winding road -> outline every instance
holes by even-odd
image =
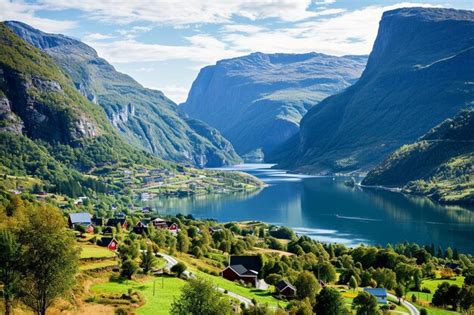
[[[407,301],[402,299],[401,302],[401,304],[409,310],[411,315],[420,315],[420,313],[418,309],[412,304]],[[386,294],[390,297],[398,300],[398,299],[395,295],[388,293]]]
[[[253,305],[252,301],[249,298],[245,297],[233,292],[227,291],[227,294],[225,289],[218,287],[219,291],[228,295],[238,300],[242,303],[246,305],[246,307]],[[169,255],[161,253],[158,254],[165,259],[167,263],[165,267],[166,269],[170,269],[179,262],[173,257]],[[185,271],[184,274],[188,277],[193,277],[195,276],[188,271]]]

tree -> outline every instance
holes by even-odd
[[[314,307],[314,310],[317,315],[327,315],[338,314],[340,315],[349,313],[345,307],[345,303],[341,295],[337,290],[333,288],[326,287],[321,290],[316,299],[316,303]]]
[[[372,315],[379,314],[377,301],[376,298],[372,295],[366,292],[361,292],[353,299],[352,308],[356,310],[356,315]]]
[[[313,268],[313,272],[315,272],[318,277],[319,280],[324,282],[327,283],[335,281],[337,277],[337,275],[336,271],[334,267],[330,262],[326,261],[323,261],[319,263]]]
[[[302,271],[298,276],[295,282],[295,287],[297,290],[297,297],[300,299],[309,298],[312,303],[316,295],[320,291],[320,286],[315,277],[314,274],[308,271]]]
[[[352,290],[356,290],[358,288],[358,284],[356,278],[353,276],[352,275],[349,281],[349,288],[354,289]]]
[[[134,274],[137,272],[138,268],[138,264],[133,260],[129,258],[127,258],[123,261],[122,262],[120,271],[121,275],[121,276],[126,277],[126,278],[131,280]]]
[[[453,310],[456,310],[460,302],[461,298],[460,294],[461,290],[457,285],[451,285],[447,282],[444,282],[440,285],[439,285],[432,298],[432,303],[436,306],[442,306],[444,307],[448,305],[452,306]]]
[[[12,300],[18,290],[19,274],[19,266],[18,266],[21,256],[20,245],[13,234],[7,230],[2,230],[0,233],[0,281],[3,285],[3,293],[5,308],[5,314],[8,315],[11,313],[11,306]]]
[[[197,258],[198,258],[202,257],[203,253],[200,247],[198,246],[194,246],[192,250],[192,254]]]
[[[181,252],[186,253],[189,251],[190,243],[189,238],[185,232],[184,231],[180,231],[177,236],[177,250]]]
[[[463,311],[466,311],[470,309],[474,304],[474,285],[469,285],[471,286],[466,286],[461,290],[460,297],[460,306]]]
[[[286,310],[290,315],[311,315],[313,314],[313,310],[310,302],[308,298],[301,300],[293,300],[287,305]]]
[[[78,265],[79,255],[74,236],[65,229],[66,223],[60,211],[52,206],[48,205],[33,208],[29,213],[28,218],[28,222],[20,233],[19,238],[20,242],[25,250],[22,259],[23,263],[22,268],[25,272],[22,276],[22,286],[21,299],[24,304],[29,307],[37,314],[46,314],[46,311],[59,296],[63,296],[73,286]]]
[[[428,313],[426,309],[425,308],[421,308],[423,309],[420,309],[420,315],[428,315]]]
[[[395,295],[396,295],[398,299],[398,303],[400,304],[401,297],[402,299],[405,293],[405,287],[401,284],[400,284],[395,287]]]
[[[82,225],[78,224],[76,225],[75,226],[75,230],[79,232],[81,238],[83,237],[84,233],[88,232],[87,231],[86,227]]]
[[[232,308],[230,303],[216,288],[211,282],[201,278],[191,279],[187,283],[183,288],[180,297],[174,301],[169,313],[182,315],[193,314],[199,315],[204,314],[212,315],[227,314],[232,314]]]
[[[180,262],[179,262],[171,267],[171,271],[177,274],[178,277],[180,277],[184,272],[187,268],[187,267],[184,263]]]
[[[153,252],[151,247],[149,246],[146,251],[143,251],[141,255],[141,259],[140,266],[142,269],[144,274],[146,274],[157,264],[157,260]]]

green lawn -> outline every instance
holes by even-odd
[[[81,249],[80,257],[81,259],[92,258],[106,258],[113,257],[115,256],[114,252],[111,251],[104,247],[100,247],[95,245],[89,244],[82,244],[80,245]]]
[[[221,277],[217,276],[213,276],[200,271],[193,272],[197,275],[201,277],[207,279],[219,287],[251,299],[255,298],[258,303],[267,304],[272,306],[276,306],[285,307],[287,304],[287,302],[280,300],[276,299],[271,295],[272,291],[266,291],[258,290],[254,288],[250,288],[244,287],[234,282],[229,281]]]
[[[184,285],[185,281],[181,279],[172,277],[159,277],[143,283],[140,283],[135,281],[111,282],[95,285],[92,287],[92,291],[98,294],[103,293],[127,293],[129,288],[131,288],[141,293],[145,297],[146,303],[138,309],[138,314],[148,315],[149,314],[169,314],[169,310],[173,301],[181,294],[181,289]],[[153,283],[155,280],[155,295],[153,295]]]
[[[464,278],[463,276],[453,277],[455,278],[448,280],[439,278],[433,279],[426,279],[422,281],[422,288],[426,287],[426,288],[430,289],[431,293],[427,293],[410,291],[406,294],[406,299],[410,300],[411,302],[411,297],[413,293],[417,298],[418,298],[423,301],[431,302],[432,297],[435,292],[440,284],[444,282],[448,282],[451,286],[451,284],[455,284],[459,286],[460,287],[462,287],[464,282]]]

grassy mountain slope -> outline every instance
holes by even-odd
[[[158,167],[174,167],[145,152],[134,148],[123,141],[108,121],[102,108],[90,102],[75,89],[70,79],[65,76],[49,56],[22,40],[1,22],[0,30],[0,150],[2,158],[0,162],[0,170],[2,174],[34,176],[43,180],[50,191],[74,195],[83,193],[89,188],[94,189],[103,185],[87,174],[92,174],[100,168],[114,165],[143,164]]]
[[[448,119],[430,131],[413,144],[403,146],[388,157],[378,166],[368,173],[362,184],[367,185],[377,185],[403,187],[405,191],[418,194],[428,195],[437,200],[448,203],[455,202],[474,203],[474,109],[463,111],[452,119]]]
[[[366,171],[380,162],[384,157],[404,144],[411,143],[435,126],[471,104],[474,96],[474,12],[449,9],[405,8],[384,12],[376,39],[365,70],[360,79],[352,86],[340,94],[329,97],[308,112],[301,121],[300,132],[274,154],[269,160],[279,163],[280,167],[290,168],[301,172],[324,173],[360,171]]]
[[[218,166],[235,163],[240,161],[231,144],[215,129],[191,119],[179,111],[178,107],[161,92],[145,88],[130,77],[117,71],[106,60],[99,58],[94,49],[79,41],[60,35],[44,33],[20,22],[6,22],[7,26],[26,41],[42,50],[52,57],[55,61],[72,79],[77,89],[92,102],[100,105],[105,111],[112,124],[127,141],[156,155],[167,160],[193,164],[201,167],[206,166]]]
[[[254,53],[246,56],[218,61],[216,65],[208,66],[202,69],[193,84],[186,102],[180,106],[192,117],[203,120],[219,130],[234,146],[239,154],[245,154],[257,150],[270,151],[298,132],[300,120],[308,110],[323,99],[342,90],[356,81],[364,68],[367,58],[363,56],[350,56],[336,57],[317,53],[299,54],[274,54]]]

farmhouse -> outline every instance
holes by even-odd
[[[124,218],[110,218],[112,219],[108,219],[106,226],[113,227],[117,227],[119,224],[125,231],[128,227],[128,223],[126,219]]]
[[[92,224],[91,216],[90,214],[86,212],[81,212],[83,213],[73,213],[69,214],[68,223],[70,228],[73,229],[80,225],[85,227],[88,233],[92,233],[94,229],[94,227]]]
[[[229,256],[229,265],[221,273],[224,278],[231,281],[241,280],[254,286],[258,285],[257,284],[258,278],[258,274],[262,266],[262,262],[258,256]]]
[[[222,277],[228,280],[233,281],[241,280],[252,285],[252,286],[256,286],[257,284],[258,278],[257,280],[258,272],[256,271],[247,269],[242,265],[233,265],[226,267],[222,272]]]
[[[279,294],[284,296],[288,298],[291,298],[295,296],[296,294],[296,288],[286,280],[282,280],[275,285],[277,286],[275,286],[278,293]]]
[[[164,229],[168,230],[173,233],[177,233],[179,231],[179,227],[176,223],[159,218],[155,218],[151,220],[151,225],[158,229]]]
[[[372,295],[376,298],[378,303],[385,304],[387,304],[387,293],[386,289],[382,288],[364,288],[364,292],[366,292]]]
[[[113,251],[117,250],[118,246],[118,242],[117,241],[114,237],[102,237],[100,241],[98,243],[99,246],[106,247],[110,250]]]

